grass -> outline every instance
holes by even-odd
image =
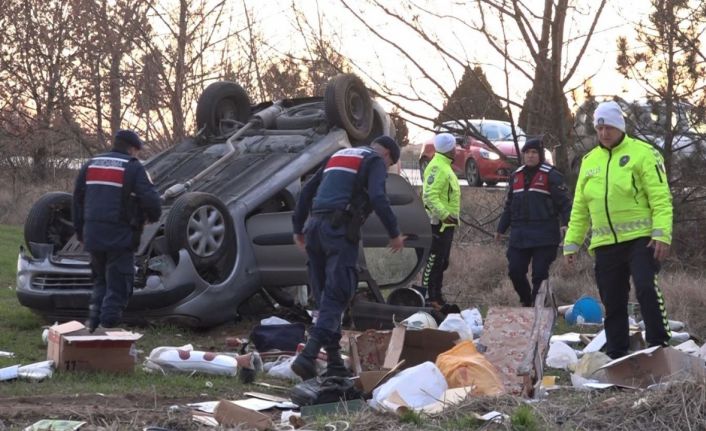
[[[224,376],[175,374],[165,375],[146,373],[138,364],[134,375],[112,375],[98,372],[70,373],[56,372],[51,379],[39,383],[23,380],[2,382],[2,396],[18,396],[60,394],[103,393],[107,395],[128,393],[157,394],[162,397],[193,397],[197,400],[204,395],[211,398],[234,396],[243,388],[235,378]],[[0,342],[0,351],[15,353],[13,358],[0,357],[0,368],[18,364],[25,365],[46,360],[46,347],[42,341],[43,326],[48,323],[19,304],[14,290],[16,261],[19,247],[22,242],[22,229],[16,226],[0,225],[0,287]],[[144,334],[137,344],[138,350],[142,350],[139,358],[144,358],[155,346],[179,346],[189,343],[193,344],[195,350],[223,350],[225,337],[231,335],[242,335],[247,329],[230,325],[206,331],[197,331],[171,326],[160,326],[133,329]],[[207,382],[213,384],[209,388]]]

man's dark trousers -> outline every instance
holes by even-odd
[[[94,285],[89,308],[89,319],[97,320],[97,313],[100,312],[100,324],[105,327],[117,326],[122,320],[122,313],[132,293],[134,277],[134,259],[133,252],[129,250],[120,250],[116,251],[91,251],[91,263],[94,279]]]
[[[548,279],[550,265],[555,260],[558,249],[558,245],[545,246],[526,248],[508,247],[507,254],[508,264],[508,274],[523,306],[532,306],[535,298],[543,281]],[[527,277],[530,261],[532,265],[532,287],[530,287]]]
[[[432,242],[429,254],[422,277],[422,286],[427,289],[429,301],[443,302],[442,290],[443,284],[443,274],[449,265],[450,256],[455,227],[448,225],[441,231],[442,223],[436,225],[432,224]]]
[[[607,355],[615,359],[628,353],[629,341],[628,303],[631,275],[636,291],[636,295],[645,324],[646,332],[646,340],[649,346],[666,346],[671,337],[663,297],[656,280],[660,268],[658,263],[654,258],[654,249],[647,246],[651,238],[638,238],[638,239],[601,247],[595,248],[595,276],[601,299],[606,309],[606,315],[604,325],[607,339],[606,346]]]
[[[341,319],[344,312],[349,305],[357,288],[357,265],[359,249],[359,244],[350,242],[345,236],[347,227],[345,225],[334,227],[327,217],[312,215],[307,223],[305,230],[309,277],[312,290],[315,295],[319,294],[319,313],[315,326],[311,330],[311,336],[325,346],[337,344],[341,333]]]

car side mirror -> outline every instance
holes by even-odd
[[[469,143],[467,139],[462,137],[457,137],[456,140],[456,144],[460,146],[465,149],[466,149],[469,147]]]

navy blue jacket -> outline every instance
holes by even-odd
[[[560,226],[567,226],[571,210],[571,199],[561,173],[548,164],[542,163],[537,168],[533,169],[523,165],[512,174],[505,206],[496,231],[502,234],[511,228],[509,246],[519,248],[529,248],[541,246],[559,245],[561,241]]]
[[[153,222],[158,221],[162,212],[160,198],[141,163],[135,158],[119,151],[112,151],[93,158],[83,165],[76,180],[73,197],[73,224],[79,240],[84,241],[84,249],[88,251],[107,251],[128,250],[132,248],[132,229],[142,226],[131,226],[131,218],[134,225],[135,220]]]
[[[385,189],[385,182],[387,175],[387,169],[384,161],[376,151],[369,147],[344,148],[333,154],[307,183],[303,186],[292,218],[293,222],[294,233],[301,234],[306,220],[310,212],[323,212],[337,210],[345,210],[349,204],[364,210],[366,218],[370,213],[371,208],[377,214],[387,231],[390,238],[394,238],[399,235],[399,231],[396,217],[390,206]]]

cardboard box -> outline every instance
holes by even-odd
[[[137,359],[135,343],[143,335],[120,329],[98,329],[92,335],[82,323],[74,321],[52,326],[49,330],[47,353],[47,359],[53,360],[56,371],[71,371],[98,370],[114,372],[132,372]]]
[[[673,348],[657,346],[635,352],[624,357],[611,361],[599,369],[605,372],[605,382],[632,388],[645,388],[656,383],[661,383],[669,381],[702,378],[706,375],[703,359],[686,354]]]
[[[259,412],[245,408],[226,400],[221,400],[216,407],[214,412],[214,416],[220,425],[226,427],[230,427],[242,425],[246,425],[261,430],[273,429],[274,425],[269,416]]]
[[[432,329],[414,330],[408,330],[403,326],[399,326],[393,329],[389,344],[386,353],[383,368],[387,369],[391,369],[397,365],[400,361],[404,361],[402,368],[407,368],[412,367],[427,361],[435,363],[438,355],[454,347],[459,338],[458,333]]]

